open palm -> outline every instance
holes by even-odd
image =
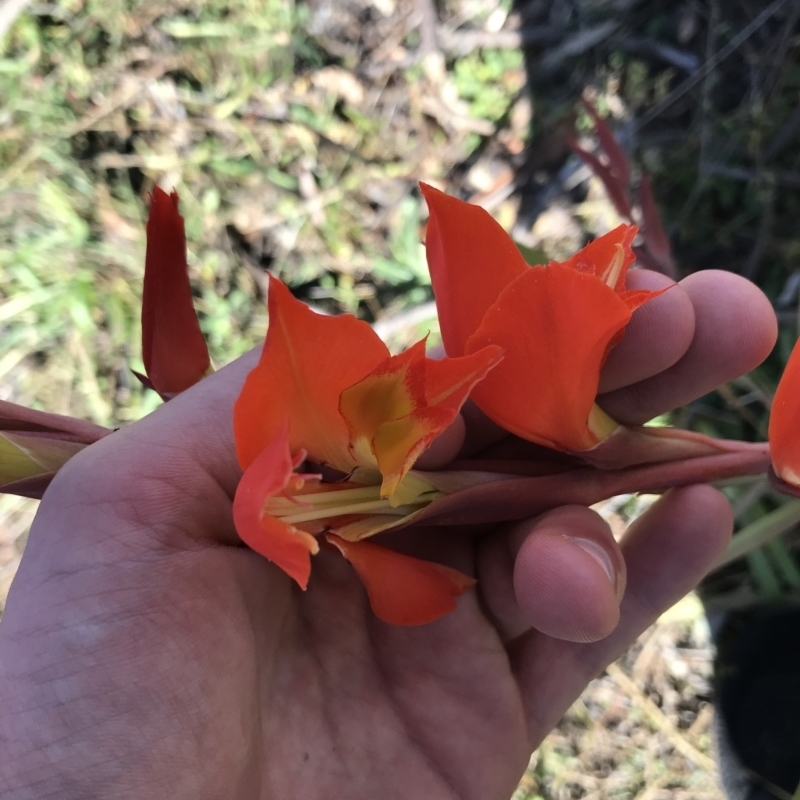
[[[253,357],[243,359],[175,399],[157,413],[89,448],[64,469],[43,500],[0,630],[0,793],[5,798],[353,798],[507,800],[535,747],[591,678],[663,609],[693,586],[724,545],[732,524],[724,498],[706,486],[670,492],[632,527],[619,547],[600,518],[584,508],[557,509],[536,520],[477,533],[453,529],[413,530],[395,535],[399,546],[476,574],[480,589],[461,598],[458,610],[427,627],[393,628],[372,617],[362,586],[346,563],[325,549],[315,559],[311,587],[302,594],[281,571],[239,543],[231,519],[231,500],[239,475],[232,450],[231,407]],[[680,404],[759,363],[774,341],[774,317],[758,290],[726,274],[696,275],[647,306],[606,366],[604,406],[620,420],[640,421]],[[659,282],[660,278],[643,274],[633,280]]]

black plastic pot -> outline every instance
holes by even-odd
[[[715,722],[720,772],[724,790],[730,800],[773,800],[792,796],[800,784],[800,608],[759,609],[746,615],[736,614],[728,616],[717,637],[718,653],[715,665]]]

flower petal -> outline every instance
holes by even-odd
[[[769,420],[768,437],[774,470],[783,481],[795,487],[800,487],[800,340],[795,345],[782,375],[775,393]]]
[[[474,585],[475,580],[449,567],[404,555],[367,541],[349,542],[333,534],[326,534],[325,539],[335,546],[352,565],[365,586],[373,612],[381,621],[400,626],[425,625],[454,610],[456,606],[455,598]]]
[[[349,449],[354,458],[365,466],[375,463],[375,455],[372,451],[372,441],[378,430],[386,422],[403,418],[426,405],[425,390],[425,340],[421,340],[399,355],[387,358],[371,372],[341,393],[339,401],[339,411],[347,426],[349,433]]]
[[[424,407],[400,419],[387,422],[382,425],[374,436],[372,444],[383,480],[380,493],[384,497],[391,497],[404,477],[419,457],[430,444],[453,420],[457,413],[457,409],[452,411],[436,407],[430,408]]]
[[[245,469],[275,436],[285,419],[289,420],[289,446],[292,451],[306,449],[311,460],[348,472],[357,465],[348,451],[349,435],[347,425],[339,412],[339,399],[342,391],[362,379],[388,357],[388,350],[368,324],[350,315],[328,317],[316,313],[292,296],[288,288],[271,276],[269,292],[269,328],[259,364],[249,374],[234,409],[234,430],[239,461]]]
[[[403,515],[389,514],[372,514],[347,518],[338,517],[332,520],[328,520],[327,530],[351,542],[368,538],[397,527],[407,527],[424,506],[417,506],[415,510]]]
[[[202,379],[210,369],[208,350],[195,313],[188,275],[184,221],[178,211],[178,196],[175,191],[168,195],[156,185],[151,200],[148,224],[142,314],[142,355],[147,375],[154,388],[163,396],[167,397],[183,391]]]
[[[632,249],[632,243],[638,231],[637,226],[622,224],[613,230],[595,239],[567,260],[561,263],[562,266],[593,275],[618,293],[624,292],[625,280],[628,269],[635,261],[635,255]]]
[[[383,479],[382,492],[383,496],[391,496],[408,471],[412,468],[416,460],[439,434],[443,432],[453,421],[472,390],[503,358],[503,350],[495,345],[490,345],[464,357],[425,361],[425,387],[426,403],[425,407],[417,409],[402,419],[388,421],[381,426],[373,438],[373,447]]]
[[[5,401],[0,401],[0,492],[40,498],[47,486],[61,466],[83,448],[110,434],[111,430],[86,421],[67,416],[38,411]]]
[[[48,473],[50,471],[41,464],[29,453],[18,445],[8,434],[0,433],[0,484],[6,484]]]
[[[425,392],[427,404],[456,412],[461,408],[474,386],[502,361],[504,354],[503,347],[492,344],[459,358],[427,359],[425,363]]]
[[[529,268],[515,244],[498,223],[483,208],[460,201],[424,184],[419,184],[431,212],[426,235],[426,253],[433,286],[445,349],[449,356],[464,356],[467,339],[479,326],[487,310],[497,299],[503,289]]]
[[[622,299],[611,289],[593,276],[569,267],[554,264],[547,267],[530,268],[501,294],[467,344],[468,353],[492,343],[501,344],[506,350],[504,359],[472,392],[472,398],[489,417],[507,430],[523,438],[561,450],[578,451],[593,447],[600,440],[588,427],[598,387],[600,370],[610,341],[628,323],[631,313]]]
[[[293,476],[293,462],[289,448],[288,423],[284,420],[276,435],[249,465],[238,486],[233,505],[233,514],[236,530],[245,544],[274,563],[296,581],[304,590],[307,586],[311,568],[310,555],[318,552],[319,546],[315,538],[309,534],[264,513],[264,508],[268,499],[286,488]]]
[[[400,355],[389,358],[359,382],[343,391],[338,408],[350,431],[350,452],[360,465],[376,464],[383,478],[382,497],[391,496],[404,476],[435,437],[451,424],[472,389],[502,357],[501,347],[490,346],[463,358],[435,360],[425,358],[425,341],[422,340]]]

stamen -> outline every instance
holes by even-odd
[[[317,502],[316,506],[307,511],[297,513],[297,507],[285,502],[276,502],[280,498],[272,498],[266,505],[265,512],[289,524],[295,524],[333,517],[376,513],[399,516],[403,516],[421,508],[440,496],[442,492],[434,491],[421,495],[413,502],[392,508],[389,499],[378,498],[379,487],[364,487],[364,489],[344,490],[337,492],[323,493],[336,502]],[[304,501],[313,497],[315,501],[323,494],[303,495]]]
[[[348,489],[308,492],[310,493],[295,496],[300,503],[307,506],[336,505],[346,502],[357,502],[363,500],[380,499],[380,486],[375,486],[367,486]],[[270,504],[279,498],[272,498],[269,502]]]
[[[603,275],[602,279],[610,288],[614,289],[621,272],[624,261],[624,251],[621,245],[617,243],[614,257]]]

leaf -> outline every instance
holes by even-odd
[[[621,185],[628,186],[630,182],[631,171],[628,159],[618,142],[613,132],[606,122],[599,114],[593,104],[586,100],[582,100],[582,104],[593,120],[601,148],[608,158],[612,170],[616,175]]]

